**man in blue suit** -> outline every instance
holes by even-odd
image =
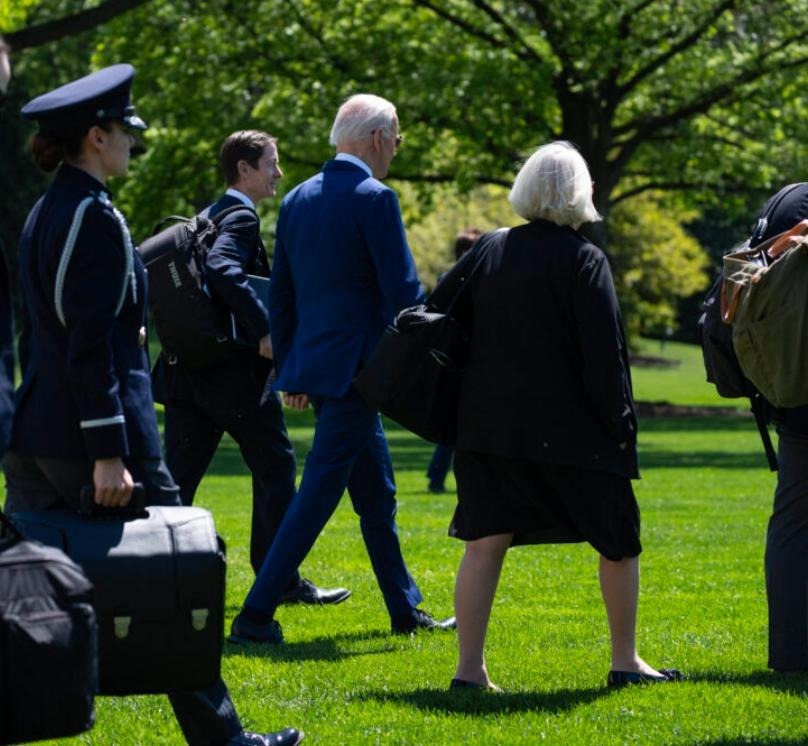
[[[422,300],[423,294],[405,235],[396,193],[381,183],[401,142],[395,106],[378,96],[362,94],[349,98],[338,111],[329,139],[338,152],[320,173],[294,188],[283,200],[277,226],[273,274],[270,281],[269,312],[278,377],[277,387],[285,392],[284,403],[300,410],[312,403],[318,420],[300,486],[240,613],[233,622],[231,640],[276,643],[284,639],[274,614],[290,574],[303,561],[347,489],[359,519],[363,538],[389,614],[393,633],[408,634],[419,629],[454,628],[454,617],[439,622],[417,606],[423,598],[402,557],[395,520],[396,504],[392,464],[378,413],[369,408],[352,387],[352,380],[372,351],[384,329],[398,311]]]

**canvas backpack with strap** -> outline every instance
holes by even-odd
[[[697,332],[702,351],[707,381],[713,383],[720,396],[728,398],[749,398],[751,407],[764,447],[771,470],[777,470],[776,454],[768,430],[768,423],[771,417],[771,407],[755,385],[745,374],[738,359],[733,341],[733,327],[722,318],[721,299],[725,286],[723,271],[710,289],[702,305],[703,312],[699,318]],[[778,208],[790,196],[806,185],[792,184],[782,189],[766,203],[749,238],[742,244],[731,251],[730,255],[749,250],[751,246],[756,246],[771,236],[771,231],[782,223]],[[765,252],[754,252],[752,260],[765,267],[771,261]]]
[[[230,358],[236,345],[230,315],[224,304],[212,297],[205,280],[205,265],[207,255],[219,235],[219,226],[225,217],[237,211],[255,211],[245,205],[239,204],[223,210],[211,218],[201,214],[191,218],[171,215],[156,226],[153,235],[138,246],[138,251],[148,272],[149,284],[149,307],[153,324],[162,347],[162,357],[168,365],[181,364],[187,371],[202,368]],[[167,222],[174,222],[168,227],[162,228]]]
[[[808,378],[805,374],[805,361],[808,357],[808,233],[808,220],[804,220],[785,232],[753,248],[734,252],[724,256],[724,279],[722,303],[724,321],[732,326],[733,345],[744,374],[775,407],[791,408],[808,405]],[[763,263],[762,255],[774,261]]]

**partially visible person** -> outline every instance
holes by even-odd
[[[178,484],[183,505],[192,505],[199,485],[226,431],[235,440],[252,477],[252,508],[250,561],[256,575],[295,493],[296,458],[287,431],[279,398],[271,386],[272,350],[268,313],[248,281],[248,275],[269,278],[270,270],[260,232],[260,222],[255,210],[261,201],[275,196],[278,181],[282,176],[276,139],[264,131],[246,130],[231,133],[221,144],[219,158],[221,171],[227,186],[225,193],[201,214],[211,218],[232,207],[244,207],[227,214],[219,224],[219,233],[206,258],[205,279],[211,294],[232,314],[246,345],[233,350],[227,359],[201,369],[187,370],[181,362],[169,365],[161,354],[153,373],[155,400],[165,404],[165,442],[167,467]],[[335,604],[351,596],[347,588],[321,589],[300,575],[295,567],[284,591],[282,603]]]
[[[808,670],[808,406],[772,409],[778,437],[778,472],[772,512],[768,525],[765,553],[765,574],[769,622],[768,667],[781,672]],[[785,186],[769,199],[763,209],[764,214],[772,207],[767,224],[756,231],[751,243],[752,247],[789,229],[808,217],[808,182]]]
[[[9,270],[5,247],[0,242],[0,460],[3,456],[9,439],[13,410],[14,368],[14,341],[13,306]],[[10,49],[0,35],[0,107],[3,106],[8,85],[11,79]]]
[[[307,555],[347,490],[359,519],[363,538],[391,620],[391,631],[403,635],[422,629],[444,629],[454,626],[454,619],[439,621],[417,607],[423,598],[404,561],[397,532],[395,485],[390,455],[378,412],[371,409],[351,386],[353,378],[398,310],[420,301],[422,293],[404,231],[398,200],[393,190],[381,183],[401,142],[394,104],[376,96],[361,94],[349,98],[338,111],[329,139],[338,154],[324,165],[323,171],[297,186],[283,200],[277,226],[273,273],[270,284],[270,322],[279,375],[277,384],[289,405],[302,410],[312,403],[317,417],[313,442],[298,491],[232,629],[232,640],[279,643],[283,636],[274,615],[289,577]]]
[[[454,450],[451,446],[437,444],[435,448],[427,470],[428,486],[429,493],[441,494],[446,492],[445,479],[452,465]],[[462,256],[471,249],[482,234],[481,230],[477,228],[468,228],[458,233],[455,238],[454,245],[454,254],[455,262],[459,261]]]
[[[40,124],[30,148],[39,167],[56,172],[52,185],[29,213],[20,241],[20,281],[25,312],[20,344],[23,381],[18,393],[10,446],[4,462],[7,484],[6,511],[78,510],[81,487],[94,484],[96,504],[123,507],[129,502],[135,481],[143,483],[148,504],[179,504],[177,489],[161,457],[158,431],[149,378],[145,323],[147,286],[145,269],[134,247],[124,218],[112,202],[107,180],[127,174],[134,131],[147,128],[129,101],[134,68],[130,64],[110,66],[34,99],[23,108],[22,115]],[[299,743],[303,735],[294,728],[264,735],[244,730],[222,679],[202,691],[169,693],[169,699],[187,742],[195,746],[288,746]]]
[[[592,202],[592,183],[585,161],[571,144],[559,141],[539,148],[520,169],[510,194],[511,205],[527,224],[479,239],[486,252],[457,311],[471,322],[469,355],[461,386],[455,463],[458,503],[449,534],[467,543],[454,590],[460,655],[451,688],[495,689],[485,663],[484,646],[492,605],[506,551],[516,544],[588,541],[600,555],[600,583],[611,633],[612,651],[608,686],[648,682],[667,682],[682,678],[677,670],[655,670],[637,654],[635,639],[639,582],[640,518],[630,479],[638,477],[636,446],[637,428],[624,332],[609,266],[604,253],[576,231],[584,223],[600,218]],[[463,273],[478,253],[475,249],[448,274]]]

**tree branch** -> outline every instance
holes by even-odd
[[[107,0],[98,6],[64,17],[48,21],[5,34],[4,38],[14,51],[18,51],[43,45],[70,36],[75,35],[93,28],[150,1],[148,0]]]
[[[481,0],[472,0],[473,4],[487,15],[496,23],[500,26],[508,38],[525,51],[524,55],[518,55],[522,60],[544,63],[544,61],[534,48],[527,43],[516,30],[508,22],[501,13],[500,13],[488,3]]]
[[[618,94],[623,97],[643,80],[660,68],[671,59],[683,51],[693,46],[712,26],[723,13],[736,5],[736,0],[722,0],[704,20],[701,25],[697,26],[694,30],[639,70],[625,82],[618,86]]]
[[[648,191],[656,190],[665,191],[687,191],[704,190],[705,182],[671,181],[650,181],[622,192],[610,200],[609,205],[613,207],[621,202]],[[745,194],[755,191],[747,184],[739,183],[737,184],[721,184],[720,190],[724,193]]]

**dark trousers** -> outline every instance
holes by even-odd
[[[443,487],[448,472],[451,467],[454,453],[454,448],[441,444],[437,444],[435,448],[427,470],[427,475],[430,485]]]
[[[79,504],[78,495],[82,486],[92,483],[92,465],[88,462],[74,460],[25,457],[9,451],[4,460],[7,487],[6,512],[77,508]],[[225,684],[220,678],[215,684],[203,690],[168,694],[178,722],[187,741],[191,746],[217,746],[242,732],[242,726]],[[135,481],[143,483],[148,504],[179,504],[176,487],[161,458],[127,462],[127,466]]]
[[[290,573],[303,561],[336,508],[346,488],[359,519],[362,536],[390,616],[410,612],[422,599],[419,589],[407,569],[401,552],[395,519],[396,512],[395,485],[389,451],[378,413],[370,409],[356,393],[352,391],[342,398],[314,397],[313,402],[317,418],[312,448],[307,458],[300,486],[244,605],[273,616]]]
[[[257,574],[295,492],[296,463],[293,449],[289,440],[278,395],[268,387],[260,400],[252,410],[224,414],[220,406],[211,406],[201,397],[166,401],[165,407],[165,441],[167,466],[179,487],[183,504],[192,506],[196,491],[216,451],[224,432],[228,432],[238,445],[244,460],[252,475],[252,514],[250,559],[253,570]],[[296,585],[299,578],[296,567],[289,586]]]
[[[779,431],[778,459],[779,463],[778,481],[774,498],[773,511],[769,521],[765,557],[765,567],[769,620],[769,667],[781,670],[808,669],[808,437],[796,435],[781,427]]]

